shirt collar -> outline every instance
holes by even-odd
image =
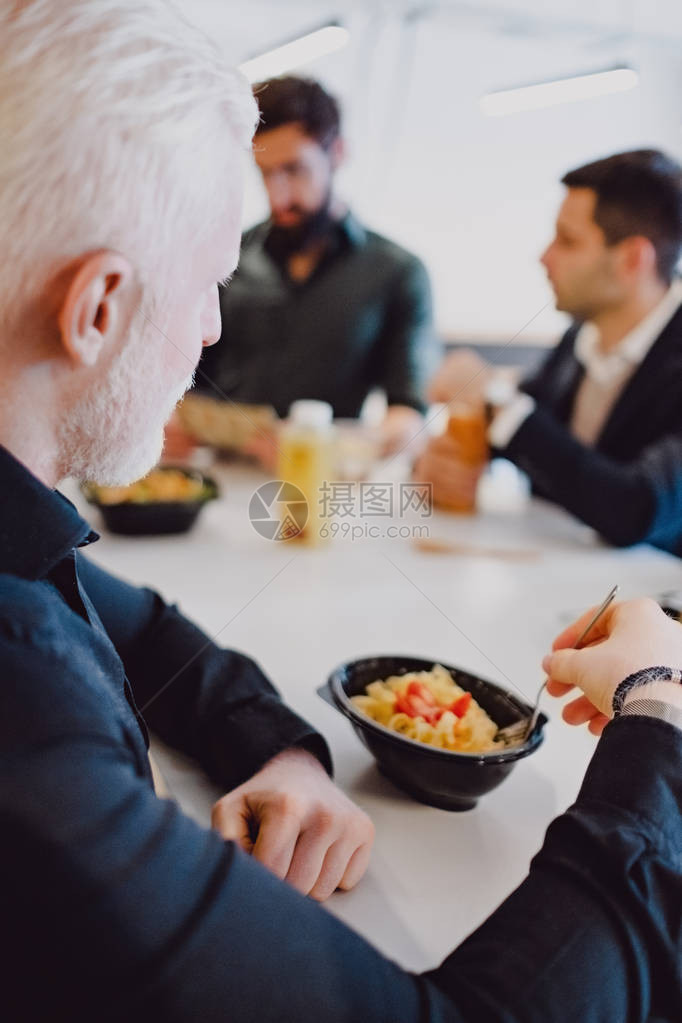
[[[629,368],[633,369],[640,365],[659,336],[682,302],[682,280],[675,280],[657,305],[625,336],[614,350],[608,353],[602,353],[599,348],[599,331],[595,324],[589,321],[583,324],[576,335],[574,350],[575,356],[585,368],[588,374],[601,383],[608,383],[616,379]]]
[[[349,210],[348,210],[339,222],[339,228],[352,247],[359,248],[365,245],[367,240],[367,233],[365,229]]]
[[[0,493],[4,494],[0,502],[0,572],[15,575],[32,581],[43,577],[76,546],[83,546],[98,539],[98,535],[78,513],[74,505],[59,492],[48,488],[0,444]]]

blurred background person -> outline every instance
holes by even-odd
[[[423,264],[413,254],[363,226],[334,194],[334,174],[344,158],[338,102],[315,81],[294,76],[272,79],[254,87],[261,113],[253,151],[269,200],[270,218],[243,234],[240,263],[229,288],[221,287],[222,342],[201,360],[196,386],[205,393],[245,403],[272,405],[282,418],[297,399],[320,399],[332,404],[335,417],[357,418],[370,391],[379,387],[385,394],[388,407],[380,429],[385,451],[400,449],[418,431],[425,406],[425,385],[437,362],[429,279]],[[261,440],[260,452],[268,456]]]
[[[612,543],[624,546],[646,541],[681,555],[682,549],[682,283],[674,277],[682,243],[682,168],[673,160],[657,150],[635,150],[592,162],[563,176],[568,190],[557,217],[555,237],[541,257],[559,309],[576,320],[537,371],[499,402],[495,370],[472,351],[455,352],[444,363],[430,385],[431,400],[464,403],[482,411],[486,402],[492,419],[487,432],[492,451],[511,460],[528,474],[536,493],[563,506]],[[430,441],[415,467],[416,477],[433,482],[434,501],[452,506],[472,498],[481,471],[466,463],[457,439],[447,433]]]

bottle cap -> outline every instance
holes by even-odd
[[[298,400],[291,405],[289,412],[289,418],[291,422],[298,426],[314,429],[325,429],[332,423],[333,415],[332,406],[327,402],[316,400]]]

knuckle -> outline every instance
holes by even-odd
[[[291,793],[288,792],[279,794],[275,802],[275,808],[278,814],[284,817],[300,820],[303,815],[303,807],[298,797]]]
[[[263,861],[270,871],[275,874],[278,878],[283,879],[286,877],[289,866],[289,859],[283,850],[277,850],[270,855],[267,860]]]
[[[331,892],[327,894],[325,892],[321,887],[315,886],[307,893],[309,898],[317,902],[323,902],[328,896]]]
[[[322,902],[329,898],[336,889],[337,885],[329,882],[323,882],[325,883],[316,884],[309,893],[309,896],[315,901]]]
[[[375,834],[375,827],[373,822],[369,816],[362,811],[356,811],[353,816],[348,829],[359,845],[370,843],[374,840]]]
[[[319,808],[316,814],[315,825],[317,831],[322,834],[326,834],[330,832],[335,828],[336,820],[336,814],[325,808]]]
[[[363,813],[363,829],[368,841],[373,842],[375,837],[376,831],[375,825],[371,818],[366,814]]]

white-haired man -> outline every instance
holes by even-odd
[[[252,660],[218,647],[156,594],[131,587],[91,565],[78,550],[95,536],[53,486],[68,472],[112,483],[138,476],[158,457],[164,420],[185,387],[202,349],[219,335],[215,281],[232,271],[237,258],[241,155],[255,121],[253,102],[241,78],[223,69],[212,47],[159,0],[0,0],[0,135],[13,141],[0,154],[3,272],[0,278],[0,748],[1,888],[4,929],[2,1015],[7,1021],[260,1021],[439,1021],[679,1018],[679,858],[682,738],[674,719],[678,671],[658,669],[654,683],[644,672],[652,654],[675,669],[682,665],[681,630],[652,606],[613,610],[597,653],[561,651],[547,664],[557,691],[578,681],[588,695],[575,702],[572,718],[603,728],[618,678],[634,670],[669,716],[618,706],[624,720],[608,727],[578,804],[555,825],[523,888],[434,973],[415,978],[388,961],[300,892],[322,899],[336,886],[351,887],[365,871],[372,825],[328,779],[325,741],[286,708]],[[153,791],[147,758],[145,724],[139,709],[167,740],[193,755],[231,791],[217,804],[213,831],[201,829]],[[622,773],[628,757],[638,772],[635,786]]]

